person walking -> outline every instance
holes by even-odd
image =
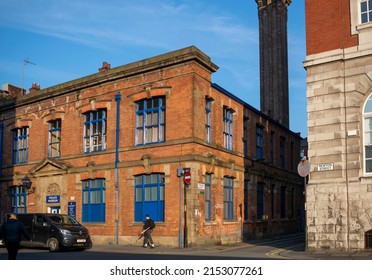
[[[16,260],[17,255],[20,247],[20,243],[22,239],[22,234],[29,240],[31,240],[30,236],[26,230],[22,222],[18,220],[16,214],[12,213],[9,216],[7,221],[3,223],[0,229],[0,239],[3,239],[8,252],[8,260]]]
[[[146,246],[150,246],[150,248],[155,248],[154,243],[152,237],[152,232],[155,227],[155,222],[151,219],[149,215],[147,214],[145,217],[146,219],[144,223],[143,230],[142,232],[144,236],[144,240],[143,247],[146,248],[148,247]]]

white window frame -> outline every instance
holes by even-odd
[[[371,142],[367,144],[366,129],[366,119],[372,119],[372,108],[370,112],[365,113],[366,106],[369,100],[372,104],[372,92],[367,99],[364,104],[362,113],[363,119],[363,124],[362,122],[363,128],[363,173],[367,176],[372,176],[372,170],[371,172],[367,172],[367,168],[366,161],[367,160],[366,155],[366,146],[368,145],[372,147],[372,136],[370,136]],[[372,134],[372,126],[370,132],[368,133]]]
[[[354,35],[359,34],[362,30],[372,28],[372,21],[370,21],[366,23],[361,23],[361,7],[360,9],[361,2],[363,2],[366,0],[357,0],[359,1],[354,0],[350,0],[350,18],[351,22],[350,27],[351,25],[351,34]]]

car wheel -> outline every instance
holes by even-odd
[[[59,244],[57,239],[55,238],[50,238],[48,242],[48,247],[50,252],[55,252],[59,250]]]

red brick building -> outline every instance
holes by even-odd
[[[243,239],[296,230],[297,212],[302,206],[297,197],[302,197],[301,180],[296,173],[296,165],[299,159],[300,137],[253,108],[230,93],[211,82],[211,74],[219,69],[208,57],[194,46],[111,69],[110,64],[104,63],[98,73],[44,89],[35,83],[29,94],[10,99],[2,99],[0,109],[2,152],[1,181],[1,217],[7,212],[55,212],[70,213],[88,227],[95,243],[135,243],[145,215],[150,214],[157,224],[154,234],[156,243],[173,246],[185,246],[197,244],[238,242]],[[183,183],[183,174],[186,169],[191,171],[191,184]],[[33,184],[27,189],[27,179]],[[271,193],[270,203],[266,195]]]

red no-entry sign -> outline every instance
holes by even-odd
[[[191,172],[188,170],[187,169],[184,173],[184,183],[188,185],[191,183]]]

